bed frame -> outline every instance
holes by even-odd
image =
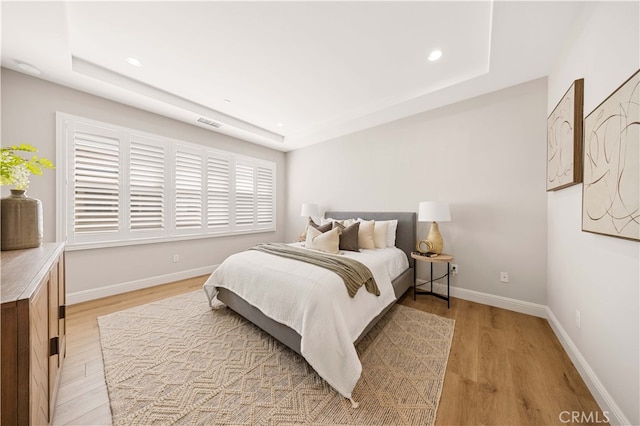
[[[413,286],[414,272],[413,274],[414,261],[411,257],[411,251],[415,249],[416,223],[416,212],[402,212],[398,213],[388,212],[349,212],[329,211],[325,213],[325,217],[337,219],[361,218],[371,220],[399,220],[396,232],[396,246],[406,253],[409,263],[409,268],[405,271],[392,282],[397,300],[405,293],[407,289]],[[301,336],[293,329],[266,316],[259,310],[231,291],[223,288],[218,288],[217,298],[230,308],[299,354],[301,354]],[[356,340],[354,344],[367,334],[392,306],[391,304],[370,323]]]

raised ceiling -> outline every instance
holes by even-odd
[[[435,2],[154,2],[2,2],[2,66],[19,71],[21,61],[41,70],[40,78],[277,149],[287,151],[547,75],[585,5],[581,2]],[[433,49],[443,50],[442,59],[432,62],[426,58]],[[221,125],[216,129],[197,121],[200,117]],[[132,66],[125,60],[131,56],[143,63],[141,67]]]

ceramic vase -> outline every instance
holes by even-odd
[[[1,211],[0,212],[1,232],[0,236],[1,244],[1,250],[13,250],[39,247],[42,243],[43,233],[42,205],[40,200],[27,197],[24,190],[12,189],[9,197],[3,198],[0,202]]]

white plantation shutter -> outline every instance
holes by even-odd
[[[73,166],[72,170],[73,194],[73,210],[72,229],[75,236],[91,234],[109,234],[114,235],[119,232],[121,207],[119,193],[121,175],[120,170],[120,143],[116,133],[97,128],[83,126],[83,130],[77,128],[73,132]]]
[[[88,248],[173,240],[275,230],[275,179],[276,167],[275,163],[145,133],[91,120],[57,113],[57,147],[58,191],[57,240],[66,241],[69,248]]]
[[[238,226],[251,226],[254,222],[255,211],[254,207],[255,193],[254,185],[255,187],[254,169],[251,165],[239,163],[236,163],[236,177],[235,200],[236,204],[235,213],[235,224]]]
[[[227,157],[210,156],[207,160],[207,225],[208,229],[217,230],[230,228],[230,163]]]
[[[274,217],[275,209],[274,201],[275,197],[275,190],[274,181],[275,179],[273,167],[258,166],[257,169],[256,189],[257,201],[256,211],[257,217],[257,224],[260,226],[272,225],[275,221]]]
[[[182,148],[178,148],[176,152],[175,175],[175,188],[176,192],[175,201],[176,206],[175,219],[175,224],[177,229],[199,229],[202,227],[203,209],[202,170],[202,157],[196,153],[187,151]]]
[[[238,227],[245,226],[250,226],[255,229],[265,229],[275,227],[275,168],[273,163],[268,163],[241,161],[237,161],[236,166],[236,224]]]
[[[165,231],[165,210],[166,206],[165,193],[166,189],[165,166],[165,145],[152,140],[147,141],[141,138],[131,139],[130,150],[130,168],[129,181],[130,189],[129,194],[130,202],[130,230],[135,231]]]

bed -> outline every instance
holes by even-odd
[[[319,267],[267,254],[243,252],[229,257],[209,278],[203,287],[211,304],[217,300],[247,319],[305,358],[309,363],[331,386],[357,406],[351,397],[351,392],[361,373],[361,365],[355,351],[355,345],[413,284],[414,275],[413,270],[414,264],[410,254],[415,247],[416,213],[370,212],[351,212],[329,211],[324,216],[339,220],[357,218],[379,221],[398,220],[394,248],[374,250],[362,250],[362,254],[342,253],[357,257],[362,255],[361,262],[369,266],[380,288],[380,296],[376,298],[361,288],[352,301],[334,289],[326,296],[317,297],[320,308],[309,308],[313,310],[333,310],[332,318],[314,321],[315,313],[299,312],[280,314],[284,308],[273,306],[274,300],[289,309],[307,305],[306,301],[298,303],[293,297],[305,298],[305,295],[294,296],[298,286],[287,282],[291,276],[293,281],[301,280],[301,275],[312,275],[318,279],[326,279],[328,285],[334,285],[333,279],[342,280],[330,271],[321,272]],[[392,273],[374,263],[369,264],[378,254],[386,255],[387,250],[391,255],[403,257],[403,266]],[[258,255],[269,256],[268,265],[256,272],[253,260]],[[269,285],[269,294],[254,295],[252,288]],[[274,275],[281,269],[286,269],[286,274],[281,276]],[[254,282],[251,286],[244,284],[250,281]],[[285,315],[296,316],[293,320]],[[266,258],[256,260],[264,263]],[[302,335],[313,336],[305,339]],[[365,307],[360,314],[361,305]],[[289,262],[296,262],[295,267]]]

